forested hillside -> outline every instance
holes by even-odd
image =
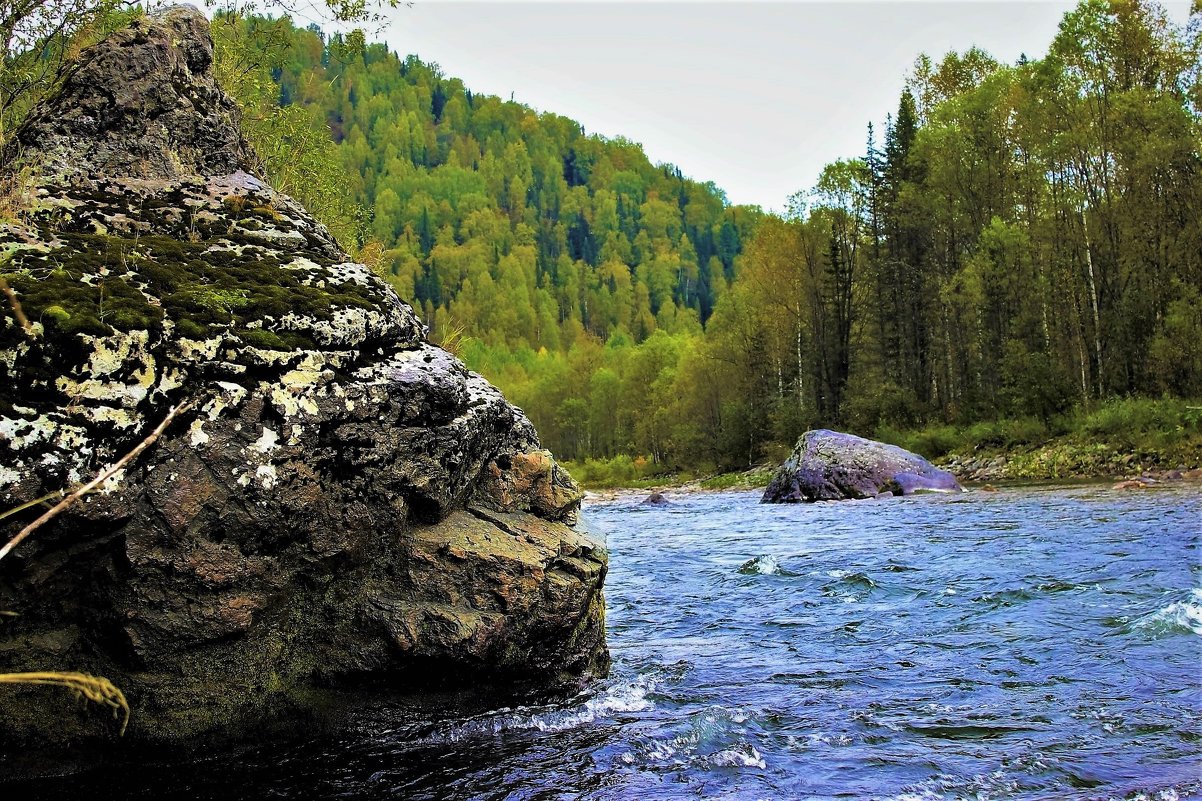
[[[355,180],[359,202],[372,213],[367,232],[387,249],[381,264],[401,292],[418,305],[437,330],[453,321],[474,336],[513,347],[561,349],[587,334],[603,340],[622,330],[640,341],[657,329],[697,331],[736,272],[735,262],[759,214],[729,205],[718,187],[685,179],[673,166],[653,166],[636,143],[587,136],[578,122],[493,97],[475,95],[460,82],[412,55],[402,60],[378,43],[350,49],[340,38],[324,46],[318,31],[291,29],[287,60],[275,71],[282,103],[320,108]]]
[[[528,411],[549,446],[566,458],[627,456],[675,466],[744,466],[817,423],[866,433],[939,421],[961,424],[1007,416],[1047,424],[1057,416],[1118,396],[1202,395],[1202,174],[1198,13],[1188,31],[1175,28],[1156,4],[1086,0],[1065,18],[1045,58],[1004,65],[977,49],[916,62],[898,105],[876,132],[869,126],[864,154],[829,165],[815,188],[796,194],[783,218],[729,205],[717,187],[685,179],[671,166],[652,166],[635,143],[588,136],[576,122],[482,95],[418,59],[290,27],[274,75],[283,107],[306,109],[327,123],[365,216],[363,233],[380,244],[379,268],[422,313],[433,330]]]

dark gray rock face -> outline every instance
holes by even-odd
[[[790,456],[775,473],[762,498],[762,502],[775,503],[872,498],[883,493],[906,495],[924,491],[957,492],[963,491],[952,474],[937,468],[921,457],[896,446],[830,430],[812,430],[804,434]]]
[[[425,328],[406,304],[364,265],[353,263],[306,210],[251,175],[233,104],[213,84],[207,24],[195,9],[178,8],[140,22],[85,53],[75,77],[20,132],[22,167],[34,173],[36,201],[27,224],[0,228],[0,254],[34,328],[24,332],[7,313],[0,323],[0,510],[89,479],[136,444],[181,400],[194,403],[138,461],[0,562],[0,608],[17,616],[0,618],[0,672],[61,669],[104,675],[123,689],[134,709],[126,738],[162,743],[242,736],[278,716],[326,705],[327,691],[368,682],[417,697],[428,689],[469,690],[483,683],[545,687],[574,685],[607,669],[602,588],[608,559],[602,542],[573,527],[582,493],[539,443],[528,418],[453,356],[425,341]],[[0,758],[20,747],[112,738],[117,726],[97,709],[77,706],[58,689],[22,688],[0,691]],[[27,511],[0,524],[4,541],[32,518]]]
[[[179,178],[195,175],[223,175],[251,168],[254,159],[239,130],[239,115],[233,101],[221,91],[211,74],[213,51],[206,18],[194,8],[180,6],[155,17],[135,21],[128,29],[113,34],[103,45],[84,52],[56,97],[36,110],[14,139],[11,154],[37,152],[43,174],[64,178],[91,175],[133,178]]]

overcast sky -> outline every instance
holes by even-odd
[[[403,56],[410,53],[441,66],[445,74],[461,78],[473,92],[494,94],[579,120],[589,133],[626,137],[642,144],[653,162],[672,162],[693,179],[714,181],[734,201],[781,210],[789,193],[812,186],[825,163],[863,153],[867,122],[880,121],[895,108],[906,71],[921,51],[936,56],[976,44],[1006,62],[1043,55],[1055,34],[1061,15],[1074,4],[1058,2],[867,2],[717,3],[455,2],[420,0],[393,12],[381,36]],[[1165,4],[1179,23],[1187,19],[1188,1]]]

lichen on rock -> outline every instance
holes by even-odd
[[[407,304],[364,266],[353,262],[303,207],[254,176],[235,107],[213,82],[207,22],[196,9],[178,7],[138,21],[87,51],[65,85],[17,132],[5,168],[32,171],[37,195],[27,224],[0,229],[3,270],[35,328],[32,336],[5,315],[0,332],[0,509],[73,485],[120,457],[183,398],[196,403],[108,492],[91,495],[0,563],[0,608],[18,613],[0,627],[0,671],[68,666],[104,675],[122,687],[134,708],[127,737],[173,742],[249,731],[276,714],[311,710],[320,691],[370,681],[415,694],[430,686],[470,688],[485,681],[543,687],[573,684],[604,671],[604,544],[572,526],[582,493],[542,447],[530,422],[486,381],[425,339],[426,329]],[[0,743],[38,743],[112,736],[106,722],[24,691],[0,697]]]

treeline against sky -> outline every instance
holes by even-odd
[[[815,424],[839,426],[870,435],[879,428],[1015,417],[1049,418],[1115,396],[1202,396],[1202,86],[1199,82],[1200,16],[1179,30],[1154,3],[1087,0],[1066,15],[1046,58],[1001,65],[979,49],[916,62],[897,107],[877,130],[868,129],[864,154],[828,165],[815,188],[796,194],[783,217],[729,204],[719,189],[649,162],[637,144],[588,135],[572,120],[472,92],[431,64],[310,30],[276,26],[286,43],[272,73],[281,108],[305,109],[330,127],[356,203],[369,212],[358,226],[379,269],[424,316],[434,332],[529,412],[546,444],[564,458],[640,456],[671,466],[746,466]]]
[[[372,212],[366,233],[384,246],[383,270],[439,333],[454,323],[490,343],[561,351],[587,335],[603,340],[624,331],[640,342],[656,330],[698,332],[736,271],[736,261],[759,215],[757,211],[730,206],[719,188],[683,178],[675,167],[652,165],[635,142],[587,136],[577,122],[490,96],[475,95],[460,82],[414,56],[401,60],[380,43],[351,48],[350,58],[339,58],[348,46],[339,39],[324,46],[316,30],[293,30],[287,61],[276,71],[281,103],[314,106],[323,112],[355,181],[359,201]]]

